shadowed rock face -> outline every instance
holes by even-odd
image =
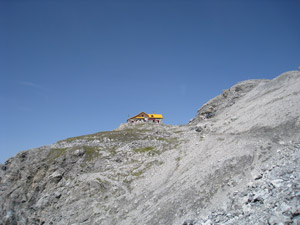
[[[181,225],[218,224],[300,224],[300,210],[300,136],[300,71],[291,71],[283,74],[272,80],[252,80],[241,82],[211,100],[198,110],[196,117],[190,121],[188,125],[179,126],[146,124],[134,125],[123,124],[115,130],[66,139],[52,145],[21,152],[0,166],[0,224],[116,224],[120,225],[135,224],[177,224]]]

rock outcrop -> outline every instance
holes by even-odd
[[[46,146],[19,153],[0,166],[0,224],[60,224],[116,224],[120,225],[135,224],[176,224],[180,225],[219,224],[300,224],[300,103],[300,71],[290,71],[272,80],[252,80],[241,82],[211,100],[198,110],[197,116],[186,125],[179,126],[144,124],[133,125],[123,124],[116,130],[71,138]]]

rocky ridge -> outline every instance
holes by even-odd
[[[0,174],[0,224],[118,224],[122,225],[133,224],[168,224],[188,225],[211,224],[299,224],[300,186],[299,164],[300,136],[300,71],[292,71],[283,74],[272,80],[251,80],[238,83],[201,107],[196,116],[189,124],[180,126],[143,124],[135,125],[124,124],[115,130],[66,139],[49,146],[43,146],[37,149],[21,152],[1,165]]]

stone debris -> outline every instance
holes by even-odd
[[[227,202],[223,208],[216,209],[205,218],[200,218],[186,221],[193,221],[192,225],[213,224],[250,224],[293,224],[295,225],[300,224],[300,172],[300,143],[298,143],[289,145],[289,148],[285,148],[271,160],[275,166],[273,169],[264,171],[259,179],[252,180],[245,189],[240,190],[239,192],[229,193]],[[183,224],[190,224],[185,221]]]

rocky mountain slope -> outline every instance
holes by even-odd
[[[122,124],[117,130],[66,139],[52,145],[21,152],[1,165],[0,176],[0,224],[73,224],[116,224],[120,225],[139,224],[176,224],[180,225],[219,224],[300,224],[300,71],[290,71],[272,80],[252,80],[241,82],[216,97],[199,109],[196,117],[186,125],[180,126],[143,124],[133,125]]]

